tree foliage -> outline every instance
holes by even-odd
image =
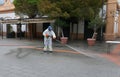
[[[60,19],[56,19],[55,23],[54,24],[59,26],[59,24],[62,29],[64,27],[69,25],[68,24],[66,21]]]
[[[39,12],[43,15],[48,15],[53,18],[57,18],[59,17],[67,19],[73,18],[82,19],[87,19],[95,17],[95,16],[99,11],[102,6],[102,0],[39,0],[38,5]]]
[[[95,20],[95,22],[100,20],[96,20],[96,17],[100,11],[100,7],[101,9],[103,5],[103,2],[106,0],[39,0],[38,3],[38,9],[40,14],[43,15],[48,15],[49,17],[57,19],[55,23],[58,23],[58,26],[62,27],[67,25],[69,23],[67,22],[78,23],[78,21],[82,19],[85,20],[86,20],[86,19],[91,21],[91,25]]]
[[[100,27],[105,25],[105,21],[103,21],[103,18],[98,15],[96,17],[90,20],[89,24],[89,28],[95,29],[96,30]]]
[[[15,6],[15,12],[18,14],[23,14],[27,15],[31,18],[32,16],[32,18],[36,16],[36,13],[37,15],[39,10],[39,14],[43,15],[47,15],[52,18],[57,18],[59,17],[67,19],[75,18],[76,19],[88,19],[95,16],[99,11],[99,9],[102,5],[102,1],[107,1],[105,0],[14,0],[14,2],[13,2]]]
[[[19,14],[23,14],[29,16],[30,18],[34,18],[38,12],[37,5],[38,0],[14,0],[14,2],[13,2],[15,6],[15,10],[16,14],[21,15]]]

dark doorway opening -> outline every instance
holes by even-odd
[[[63,30],[64,36],[69,38],[70,34],[70,26],[66,27],[63,27]]]
[[[32,34],[33,38],[37,38],[37,34],[36,27],[36,23],[33,23],[32,28]]]
[[[86,19],[85,23],[84,32],[84,39],[86,40],[88,38],[92,38],[94,32],[92,28],[91,30],[88,25],[88,21]],[[97,35],[96,40],[101,41],[99,40],[104,40],[103,35],[104,34],[102,34],[102,37],[101,34],[101,27],[97,29]],[[103,33],[105,32],[105,25],[104,27],[103,25],[102,32]]]
[[[28,27],[29,31],[29,38],[31,39],[35,39],[37,37],[36,24],[37,23],[30,23]]]
[[[97,33],[97,38],[95,38],[99,41],[103,41],[104,40],[103,33],[105,33],[105,25],[104,27],[103,25],[102,30],[101,32],[101,28],[102,27],[98,28]]]
[[[50,27],[50,23],[43,23],[43,31],[42,32],[48,28],[49,25]],[[42,35],[42,40],[44,38]]]
[[[50,27],[50,23],[43,23],[43,31],[48,28],[49,25]]]
[[[92,38],[92,36],[94,32],[93,30],[88,27],[88,22],[90,21],[85,20],[84,23],[85,21],[84,32],[84,39],[86,40],[88,38]]]
[[[6,29],[7,33],[7,38],[15,38],[15,32],[13,30],[12,26],[9,24],[5,25],[7,26],[7,31]]]

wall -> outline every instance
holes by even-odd
[[[41,39],[42,39],[42,37],[43,25],[42,23],[37,23],[37,37]]]
[[[84,21],[81,20],[81,21],[78,22],[78,24],[73,24],[73,27],[72,27],[72,23],[70,27],[70,34],[71,34],[71,39],[73,40],[73,39],[84,39]],[[74,28],[72,29],[72,28]],[[73,31],[72,30],[73,30]]]
[[[114,15],[117,9],[117,0],[108,0],[107,5],[107,18],[106,16],[107,20],[106,31],[104,35],[105,40],[115,40],[116,36],[114,32],[114,22],[115,20]]]

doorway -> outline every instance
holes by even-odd
[[[43,23],[43,31],[48,28],[49,25],[50,27],[50,23]]]

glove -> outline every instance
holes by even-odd
[[[56,37],[53,37],[53,39],[56,39]]]
[[[49,35],[48,34],[45,35],[48,39]]]
[[[47,38],[50,37],[52,38],[52,36],[47,34],[46,35]]]

